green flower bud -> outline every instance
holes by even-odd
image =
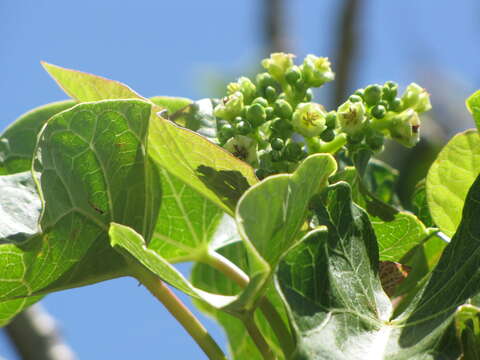
[[[286,139],[290,137],[293,131],[293,128],[291,124],[287,120],[279,118],[272,120],[271,126],[270,127],[272,134],[273,137],[279,137],[283,139]]]
[[[323,141],[328,142],[332,141],[335,137],[335,133],[334,130],[330,129],[327,129],[320,134],[320,139]]]
[[[382,98],[389,102],[391,102],[397,96],[398,88],[398,84],[395,83],[391,81],[389,81],[384,84],[382,92]]]
[[[301,92],[306,91],[307,85],[303,79],[301,78],[297,80],[294,86],[295,90],[301,93]]]
[[[242,135],[247,135],[252,131],[252,127],[249,122],[245,121],[241,121],[235,124],[235,131]]]
[[[269,120],[273,119],[274,115],[274,108],[270,106],[269,106],[265,108],[266,116],[267,120]]]
[[[224,143],[229,139],[235,135],[235,130],[230,124],[226,124],[222,126],[223,127],[219,130],[218,137],[219,141],[223,144]]]
[[[271,54],[269,58],[262,60],[261,64],[275,80],[282,84],[285,83],[285,76],[287,71],[294,65],[293,61],[294,55],[280,52]]]
[[[356,95],[351,95],[348,100],[353,103],[358,102],[362,102],[362,98],[360,96]]]
[[[293,162],[295,162],[299,160],[304,156],[304,152],[302,149],[302,144],[301,144],[297,142],[291,142],[286,145],[286,146],[284,150],[284,156],[286,160]]]
[[[337,112],[337,116],[340,126],[345,133],[352,135],[357,133],[363,130],[365,124],[367,119],[365,112],[365,107],[363,102],[358,102],[354,103],[347,101],[339,107]]]
[[[227,95],[232,95],[238,91],[242,93],[244,98],[244,104],[248,104],[255,98],[256,92],[256,87],[250,79],[246,77],[240,77],[237,82],[229,83],[227,86]]]
[[[224,147],[224,148],[230,152],[236,157],[252,165],[258,164],[257,146],[257,142],[249,137],[240,135],[236,135],[236,136],[228,140]]]
[[[363,100],[364,96],[364,89],[357,89],[354,93],[354,95],[360,96]]]
[[[370,85],[365,88],[364,93],[364,99],[367,105],[369,106],[373,106],[379,103],[380,100],[382,95],[382,89],[379,85],[375,84],[374,85]]]
[[[336,128],[337,119],[337,115],[333,110],[326,115],[326,125],[328,129],[332,129]]]
[[[320,87],[325,83],[334,80],[334,73],[332,72],[330,63],[327,57],[319,57],[312,55],[307,55],[301,67],[302,72],[302,76],[308,86],[316,87]]]
[[[272,161],[277,162],[277,161],[281,161],[283,159],[283,155],[282,151],[276,150],[272,150],[271,153],[271,157]]]
[[[273,86],[269,86],[265,89],[264,94],[265,92],[265,98],[269,101],[267,102],[273,103],[277,97],[277,92],[276,90]]]
[[[300,103],[297,107],[295,111],[292,116],[292,124],[295,131],[304,136],[308,138],[319,135],[327,128],[325,123],[326,121],[325,119],[326,113],[323,108],[319,104],[315,103]]]
[[[404,107],[403,102],[399,97],[395,97],[390,103],[390,110],[391,110],[395,112],[400,112],[402,111]]]
[[[265,73],[259,73],[256,77],[257,89],[263,94],[266,88],[269,86],[275,87],[277,85],[273,77],[268,73],[264,72]]]
[[[371,111],[372,116],[373,116],[378,119],[382,119],[385,115],[386,114],[386,110],[384,106],[382,105],[377,105],[373,107]]]
[[[231,95],[222,99],[222,101],[215,107],[214,112],[215,116],[229,121],[233,120],[236,116],[240,116],[244,107],[243,96],[241,92],[237,91]]]
[[[261,105],[259,103],[255,103],[250,106],[247,112],[246,117],[247,119],[253,127],[257,127],[264,123],[266,120],[266,115],[265,108]]]
[[[295,85],[297,81],[301,79],[302,75],[300,68],[298,66],[294,65],[286,71],[285,76],[285,78],[288,84],[293,85],[291,86]]]
[[[232,122],[233,125],[235,125],[242,121],[244,121],[244,118],[240,116],[238,116],[234,118]]]
[[[257,97],[252,101],[252,105],[255,104],[259,104],[265,108],[269,106],[268,100],[262,97]]]
[[[407,147],[412,147],[417,144],[420,138],[420,120],[418,114],[413,109],[408,109],[399,114],[395,114],[390,120],[389,118],[390,124],[389,130],[391,138],[399,142]]]
[[[273,149],[279,151],[283,149],[284,145],[284,141],[280,138],[273,138],[270,143],[272,148]]]
[[[293,111],[291,106],[287,101],[282,99],[279,99],[275,101],[274,108],[274,114],[279,117],[282,118],[286,119],[290,119],[291,116]]]
[[[421,87],[415,83],[411,83],[407,88],[405,92],[402,97],[402,100],[405,108],[410,108],[419,113],[425,112],[431,109],[431,105],[429,95],[426,90]]]
[[[384,142],[384,136],[381,132],[373,131],[367,135],[366,138],[366,142],[367,144],[372,150],[377,152],[381,150],[383,146]]]

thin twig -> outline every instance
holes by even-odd
[[[226,357],[221,349],[205,328],[197,318],[173,292],[158,276],[157,276],[146,269],[140,270],[136,277],[166,308],[172,315],[184,328],[197,343],[205,353],[211,360],[225,360]]]
[[[275,307],[266,296],[259,301],[259,307],[264,315],[278,340],[287,359],[292,354],[295,349],[295,342],[287,326]],[[241,287],[244,288],[248,285],[249,277],[237,266],[229,260],[215,252],[211,252],[204,260],[204,262],[218,270],[236,283]]]

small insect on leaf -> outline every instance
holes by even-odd
[[[388,261],[381,261],[379,265],[379,270],[380,280],[383,288],[385,292],[389,297],[393,296],[398,285],[402,283],[406,278],[411,271],[411,267],[394,262]]]

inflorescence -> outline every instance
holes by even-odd
[[[237,157],[249,163],[256,168],[258,177],[263,178],[271,174],[283,172],[292,172],[303,158],[313,153],[335,153],[345,147],[350,149],[360,146],[367,146],[375,153],[383,150],[385,137],[393,139],[408,147],[414,146],[419,140],[420,114],[431,109],[429,96],[425,89],[414,83],[410,84],[402,95],[398,97],[398,83],[389,81],[382,85],[370,85],[363,89],[359,89],[334,111],[327,112],[323,106],[312,101],[312,88],[316,88],[335,79],[328,58],[307,55],[300,66],[294,64],[294,54],[275,53],[261,62],[266,71],[257,75],[254,83],[248,77],[242,77],[227,86],[227,94],[214,109],[219,125],[218,139],[221,145]]]

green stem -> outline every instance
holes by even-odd
[[[265,360],[277,360],[271,348],[265,340],[265,339],[259,330],[253,318],[253,314],[249,314],[241,319],[247,331],[262,355]]]
[[[225,360],[227,359],[222,350],[197,318],[160,278],[146,269],[138,269],[135,276],[150,292],[154,296],[161,302],[172,315],[184,328],[188,333],[197,343],[210,360]]]
[[[328,142],[324,142],[320,141],[315,138],[308,138],[306,139],[310,153],[329,153],[334,154],[339,150],[346,144],[347,140],[347,134],[343,133],[339,133],[332,141]]]
[[[260,300],[259,306],[278,340],[286,357],[288,359],[295,349],[295,342],[287,326],[273,304],[272,304],[268,298],[264,297]],[[241,287],[244,288],[248,285],[249,277],[237,266],[229,260],[215,252],[210,252],[204,261],[209,265],[217,269],[236,283]]]

